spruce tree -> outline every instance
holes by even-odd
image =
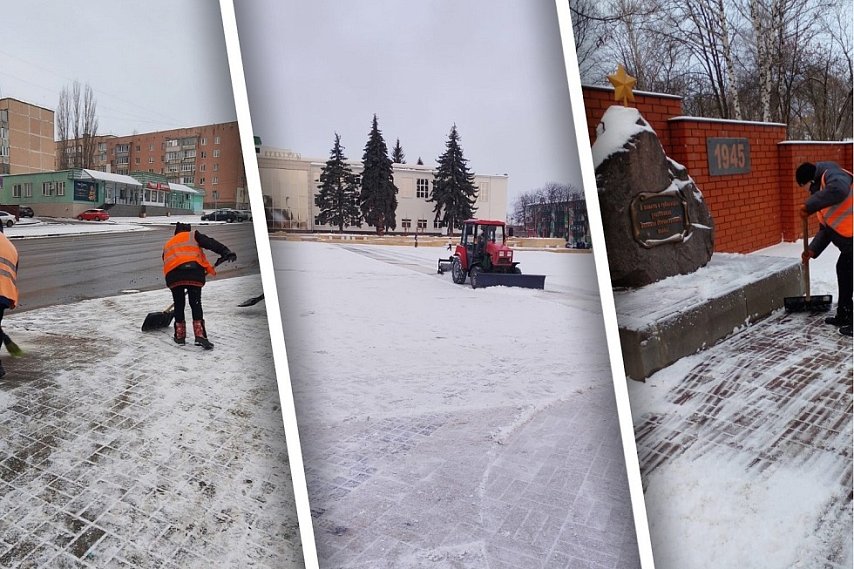
[[[392,162],[394,163],[405,164],[405,155],[400,143],[399,139],[397,139],[396,144],[392,152]]]
[[[381,235],[387,230],[396,228],[397,188],[394,184],[392,162],[388,155],[387,146],[378,127],[377,118],[374,114],[372,126],[364,151],[361,182],[360,206],[364,220],[370,225],[375,227],[377,234]]]
[[[356,177],[347,163],[343,152],[344,148],[340,142],[340,136],[336,133],[333,147],[330,152],[330,157],[321,171],[319,189],[314,201],[319,211],[317,218],[320,224],[338,226],[339,232],[343,232],[343,227],[353,225],[361,227],[361,216],[359,208],[359,191],[356,181]]]
[[[417,161],[417,165],[424,165],[424,164],[420,156],[419,157]]]
[[[438,167],[434,177],[431,194],[427,201],[435,202],[434,211],[436,221],[442,221],[448,229],[449,235],[453,234],[453,230],[461,226],[461,222],[472,217],[474,213],[474,207],[477,197],[477,189],[474,183],[474,174],[469,171],[459,143],[460,139],[455,125],[453,125],[446,143],[446,151],[437,159]]]

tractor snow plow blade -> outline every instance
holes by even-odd
[[[472,276],[472,288],[481,288],[493,286],[503,286],[536,289],[544,289],[545,275],[519,274],[497,273],[489,273],[481,272]]]

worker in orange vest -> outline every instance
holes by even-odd
[[[17,285],[18,253],[16,248],[4,234],[2,224],[0,224],[0,337],[10,354],[14,356],[20,355],[21,350],[2,329],[2,319],[6,309],[13,309],[17,306],[19,298]],[[0,379],[7,374],[0,362]]]
[[[841,251],[836,266],[839,297],[836,315],[825,319],[826,323],[839,327],[840,333],[852,337],[852,281],[854,277],[852,273],[852,204],[854,200],[852,193],[852,173],[842,169],[838,164],[829,161],[816,163],[804,162],[796,169],[796,181],[800,187],[809,186],[810,196],[801,207],[799,213],[803,219],[815,213],[819,221],[819,229],[802,256],[804,263],[808,263],[811,258],[817,258],[829,244],[833,244]]]
[[[220,255],[217,265],[225,261],[236,262],[237,256],[224,245],[212,238],[197,231],[191,234],[191,225],[178,222],[176,226],[174,236],[164,245],[162,258],[164,263],[163,271],[167,285],[172,292],[174,303],[174,341],[179,344],[185,344],[186,333],[185,310],[185,295],[189,300],[193,321],[193,330],[195,338],[195,344],[209,350],[215,347],[207,338],[201,298],[201,290],[205,283],[207,275],[215,276],[216,271],[204,254],[203,249],[208,249]]]

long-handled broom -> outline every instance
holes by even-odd
[[[784,297],[784,306],[786,311],[791,312],[822,312],[830,310],[833,300],[832,295],[810,295],[810,286],[809,263],[804,261],[802,268],[802,272],[804,284],[805,296],[789,297]],[[808,252],[808,218],[803,218],[803,238],[804,252]]]

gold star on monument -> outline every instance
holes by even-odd
[[[628,101],[634,101],[632,90],[636,83],[636,79],[627,74],[622,64],[619,64],[617,70],[614,74],[608,76],[608,79],[615,89],[614,98],[617,101],[621,101],[625,107]]]

